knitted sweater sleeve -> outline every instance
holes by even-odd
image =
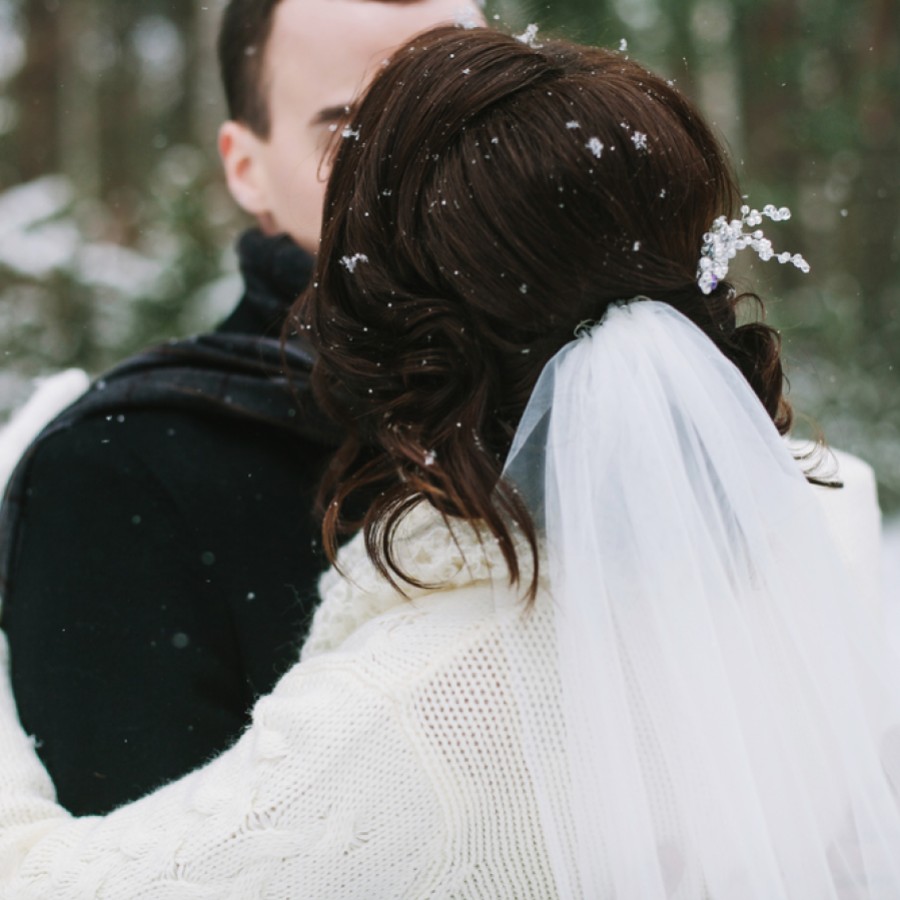
[[[55,803],[53,788],[18,720],[9,684],[6,639],[0,632],[0,897],[16,900],[40,898],[146,898],[249,898],[264,897],[319,898],[424,897],[430,892],[448,835],[439,799],[386,694],[368,684],[341,659],[317,659],[295,666],[255,708],[252,725],[231,749],[201,769],[104,817],[74,818]]]

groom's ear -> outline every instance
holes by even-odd
[[[248,127],[230,119],[221,125],[218,135],[218,148],[229,191],[238,205],[248,213],[263,220],[269,213],[270,209],[266,187],[267,183],[261,158],[261,150],[264,142]]]

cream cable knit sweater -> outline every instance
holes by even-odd
[[[422,504],[405,519],[396,550],[401,566],[424,583],[446,585],[437,592],[409,588],[407,601],[375,572],[358,538],[341,551],[342,578],[333,570],[321,579],[322,601],[300,661],[255,708],[252,726],[231,750],[203,768],[103,818],[73,819],[55,803],[53,786],[18,723],[9,684],[6,643],[0,631],[0,898],[107,899],[281,898],[285,900],[466,898],[548,900],[556,896],[523,754],[507,659],[526,659],[534,694],[547,698],[541,763],[552,769],[560,754],[562,730],[552,692],[557,684],[551,599],[542,592],[530,617],[506,614],[518,601],[495,543],[458,523],[451,534],[436,513]],[[660,847],[685,846],[669,779],[652,742],[644,748],[643,763]],[[704,897],[703,883],[690,858],[673,860],[672,898]],[[558,797],[568,796],[562,775]]]
[[[554,895],[505,677],[504,655],[511,639],[523,642],[515,650],[550,658],[549,600],[542,596],[536,613],[509,634],[500,627],[495,602],[515,602],[497,546],[463,525],[454,529],[456,542],[436,514],[422,505],[405,520],[399,556],[407,570],[426,582],[448,585],[437,593],[411,589],[408,602],[375,573],[358,538],[341,553],[346,579],[332,572],[322,579],[323,600],[301,660],[255,708],[252,726],[231,750],[194,773],[102,818],[73,819],[54,802],[54,790],[17,720],[8,681],[5,639],[0,653],[0,898],[155,898],[316,898],[550,898]]]

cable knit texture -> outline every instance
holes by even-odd
[[[198,771],[104,817],[73,819],[53,802],[53,788],[17,721],[8,682],[4,640],[0,688],[0,898],[23,898],[286,898],[547,898],[555,896],[517,733],[517,719],[504,674],[505,644],[515,632],[533,653],[548,645],[549,602],[543,595],[533,616],[517,617],[513,633],[503,629],[497,606],[519,601],[495,542],[468,525],[454,525],[453,531],[424,503],[408,515],[398,536],[398,559],[408,573],[425,582],[445,585],[437,592],[411,588],[404,597],[375,572],[358,537],[340,553],[341,576],[332,570],[322,580],[323,601],[301,659],[256,706],[251,727],[230,750]]]
[[[196,772],[104,817],[73,819],[54,802],[52,785],[18,723],[8,681],[4,639],[0,637],[0,899],[85,898],[161,900],[268,898],[282,900],[361,900],[445,898],[464,900],[553,900],[557,896],[528,767],[529,763],[549,773],[560,802],[570,796],[557,673],[552,601],[542,581],[535,605],[525,614],[520,589],[511,587],[499,546],[485,531],[456,520],[450,525],[424,502],[408,514],[395,538],[396,560],[407,574],[441,589],[408,588],[403,594],[384,580],[367,558],[360,536],[340,551],[339,566],[321,579],[322,602],[300,660],[255,707],[252,725],[231,749]],[[665,768],[651,733],[647,730],[643,764],[661,851],[674,900],[706,896],[702,878],[682,850],[688,842]],[[544,722],[537,743],[524,747],[516,699],[523,689]],[[530,555],[521,539],[517,546],[525,586],[530,582]],[[638,687],[634,687],[635,718],[642,720]],[[574,847],[569,829],[555,840]]]

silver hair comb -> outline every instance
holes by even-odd
[[[741,218],[729,221],[724,215],[715,219],[709,231],[704,236],[697,273],[697,283],[704,294],[710,294],[727,275],[730,261],[738,251],[748,247],[754,250],[764,262],[773,258],[782,264],[791,263],[803,272],[808,274],[810,266],[801,255],[787,252],[775,253],[771,243],[758,228],[751,232],[745,232],[744,227],[753,228],[761,224],[764,216],[776,222],[788,220],[792,214],[787,207],[777,208],[769,203],[761,212],[746,205],[741,207]]]

